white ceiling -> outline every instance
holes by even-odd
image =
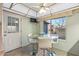
[[[38,17],[50,14],[50,10],[52,12],[51,13],[57,12],[68,9],[74,7],[79,6],[79,3],[46,3],[45,6],[50,8],[51,9],[46,11],[47,12],[42,14],[38,13],[40,9],[40,6],[42,6],[42,3],[12,3],[14,4],[10,3],[4,3],[3,5],[4,9],[8,10],[11,10],[18,11],[18,14],[20,12],[27,16],[34,17]],[[11,7],[11,5],[12,5],[12,6]],[[8,9],[6,9],[6,8],[7,8]]]
[[[24,5],[26,5],[28,7],[33,9],[34,10],[39,11],[40,9],[40,5],[41,7],[43,3],[24,3]],[[52,5],[56,3],[46,3],[45,6],[47,7]]]

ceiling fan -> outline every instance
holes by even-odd
[[[48,6],[46,6],[46,3],[42,3],[39,7],[39,4],[38,6],[34,6],[32,7],[40,8],[39,13],[44,13],[48,10],[49,10]]]

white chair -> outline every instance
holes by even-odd
[[[52,49],[52,45],[51,40],[47,39],[39,39],[38,42],[38,48],[43,50],[43,56],[45,56],[45,50],[48,49],[50,49],[48,50]]]

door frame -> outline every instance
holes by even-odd
[[[5,50],[5,52],[9,52],[5,50],[6,47],[5,47],[5,40],[6,38],[5,38],[6,34],[8,34],[8,32],[7,29],[5,30],[5,27],[8,28],[5,26],[6,24],[5,24],[6,21],[5,21],[6,19],[5,18],[8,18],[8,16],[16,17],[19,18],[19,31],[18,34],[20,35],[18,37],[19,37],[19,47],[16,47],[18,48],[21,47],[21,28],[20,25],[21,25],[20,19],[21,20],[21,18],[20,15],[14,14],[13,13],[7,12],[6,11],[3,11],[4,13],[3,13],[3,16],[4,17],[2,22],[3,44],[4,45],[4,50]],[[9,21],[7,20],[7,21]],[[16,15],[16,16],[15,15]],[[16,49],[16,48],[15,49]]]

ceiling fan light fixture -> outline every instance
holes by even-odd
[[[42,7],[39,12],[40,13],[45,13],[46,11],[44,7]]]

